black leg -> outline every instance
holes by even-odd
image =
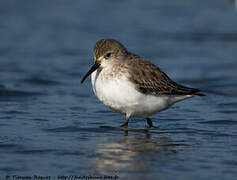
[[[120,126],[121,127],[128,127],[128,123],[130,116],[131,115],[126,114],[125,123]]]
[[[119,127],[128,127],[128,122],[124,122],[126,123],[124,123]]]
[[[154,127],[151,119],[148,117],[147,119],[146,117],[147,123],[151,129],[152,126],[153,127]]]

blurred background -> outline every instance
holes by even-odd
[[[153,0],[149,1],[137,0],[122,0],[118,1],[102,0],[98,1],[66,0],[37,1],[25,0],[0,0],[0,150],[0,177],[15,175],[93,175],[116,175],[123,179],[224,179],[235,179],[237,175],[237,145],[236,141],[237,131],[237,27],[237,2],[233,0]],[[167,111],[156,114],[153,118],[154,124],[160,128],[149,133],[133,132],[126,134],[121,131],[99,128],[104,125],[117,127],[124,121],[124,117],[108,109],[94,97],[89,78],[83,85],[79,84],[82,77],[93,63],[93,45],[102,38],[113,38],[124,44],[128,50],[148,59],[160,67],[174,80],[185,85],[201,89],[208,95],[203,98],[195,98],[179,103]],[[137,128],[144,128],[145,123],[144,119],[131,119],[131,126]]]

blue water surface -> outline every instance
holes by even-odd
[[[66,0],[37,1],[21,0],[1,0],[0,5],[0,158],[0,179],[9,179],[39,176],[52,179],[58,179],[62,176],[75,177],[80,175],[82,179],[108,176],[115,179],[131,179],[142,180],[146,179],[185,180],[193,179],[208,180],[236,179],[237,175],[237,50],[237,3],[233,0],[226,1],[218,0],[188,0],[153,0],[149,1],[137,0],[118,1],[102,0],[98,1]],[[146,58],[162,68],[172,79],[182,84],[201,89],[208,96],[202,97],[197,97],[178,103],[168,110],[157,114],[151,117],[158,129],[146,130],[146,123],[144,119],[132,118],[129,126],[136,130],[126,132],[113,127],[119,127],[124,121],[124,116],[109,110],[94,96],[89,79],[80,85],[80,80],[93,63],[93,44],[103,38],[114,38],[123,43],[129,50]]]

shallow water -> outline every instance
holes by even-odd
[[[235,179],[237,175],[237,118],[237,20],[237,11],[234,1],[209,0],[205,1],[192,0],[186,1],[181,0],[153,1],[104,1],[9,1],[0,1],[0,33],[1,37],[0,48],[0,178],[14,179],[13,175],[22,176],[48,176],[52,179],[59,179],[59,176],[95,176],[106,175],[114,178],[129,179]],[[92,52],[93,44],[101,38],[114,38],[122,42],[129,50],[149,59],[163,69],[172,79],[183,84],[202,89],[207,96],[194,98],[178,103],[168,110],[152,116],[154,124],[159,127],[147,131],[145,119],[131,119],[130,126],[133,130],[127,132],[113,127],[117,127],[124,122],[124,117],[106,108],[93,94],[89,79],[81,86],[80,79],[93,63],[93,56]]]

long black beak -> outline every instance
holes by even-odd
[[[81,83],[83,83],[86,78],[97,69],[101,66],[100,65],[96,60],[93,66],[92,66],[90,70],[86,73],[86,75],[82,78]]]

